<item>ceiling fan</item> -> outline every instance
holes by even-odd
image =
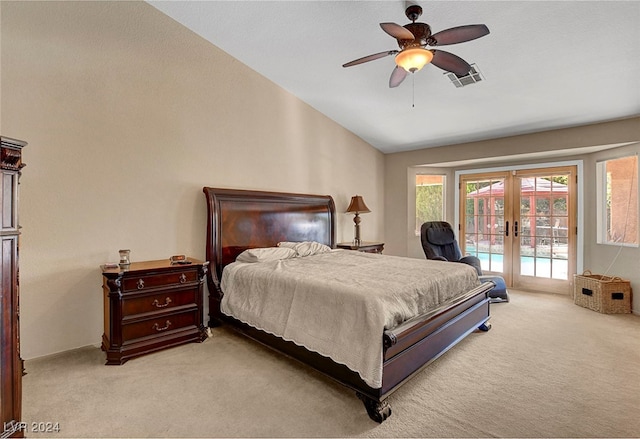
[[[389,82],[389,87],[394,88],[401,84],[409,72],[414,73],[430,62],[434,65],[446,71],[452,72],[459,76],[466,76],[471,69],[471,65],[456,55],[445,51],[425,48],[434,47],[461,43],[479,38],[489,34],[489,29],[483,24],[461,26],[448,29],[432,34],[430,26],[425,23],[416,22],[422,13],[422,8],[417,5],[411,5],[406,8],[405,15],[413,22],[403,26],[393,23],[380,23],[381,28],[388,34],[397,40],[400,50],[392,50],[381,52],[363,57],[344,64],[343,67],[349,67],[382,58],[391,55],[395,55],[396,66],[392,72]]]

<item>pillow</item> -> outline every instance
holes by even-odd
[[[331,248],[328,246],[317,242],[309,241],[303,242],[281,242],[277,244],[281,248],[287,248],[294,249],[298,257],[310,256],[331,251]]]
[[[246,250],[237,256],[236,261],[253,263],[254,262],[259,262],[272,261],[296,257],[296,252],[294,249],[282,247],[269,247],[267,248],[255,248]]]

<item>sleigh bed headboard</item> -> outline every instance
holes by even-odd
[[[207,223],[206,256],[211,266],[208,278],[208,286],[210,295],[219,290],[219,280],[224,267],[235,260],[240,253],[248,248],[271,247],[282,241],[315,241],[335,248],[335,205],[331,196],[226,189],[203,187],[207,202]]]

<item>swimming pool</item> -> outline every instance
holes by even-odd
[[[550,278],[564,280],[568,280],[568,260],[565,259],[547,258],[540,257],[520,256],[520,274],[526,276],[532,276],[544,278]],[[480,252],[477,255],[481,262],[481,267],[483,271],[487,271],[503,273],[504,269],[503,254],[492,254]]]

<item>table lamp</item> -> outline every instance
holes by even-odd
[[[346,211],[346,213],[354,213],[355,233],[354,244],[359,246],[361,242],[360,237],[360,224],[361,220],[359,216],[360,213],[367,213],[371,212],[369,208],[366,205],[362,197],[362,196],[357,195],[352,197],[349,206]]]

